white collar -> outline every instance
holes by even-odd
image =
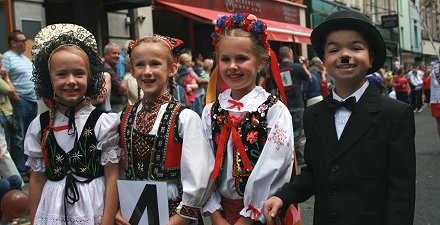
[[[356,98],[356,102],[358,102],[361,97],[369,85],[369,83],[367,79],[366,82],[357,90],[352,94],[346,98],[344,99],[337,95],[334,89],[332,91],[333,95],[333,99],[337,100],[338,101],[344,101],[350,97],[354,96]]]
[[[229,111],[236,112],[249,112],[256,111],[261,104],[265,102],[270,94],[265,91],[265,89],[259,86],[256,86],[253,90],[244,96],[239,100],[238,101],[231,98],[231,89],[228,89],[221,93],[218,97],[219,103],[221,108]],[[242,103],[243,105],[244,106],[240,108],[240,111],[237,107],[231,108],[227,108],[233,105],[227,100],[231,100]]]

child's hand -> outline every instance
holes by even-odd
[[[268,222],[273,220],[277,214],[279,209],[280,209],[283,207],[283,203],[281,199],[278,197],[274,196],[270,198],[264,203],[264,215]]]
[[[237,222],[236,221],[235,225],[252,225],[254,222],[251,218],[247,217],[245,217],[241,216]]]
[[[118,209],[118,210],[115,217],[115,224],[118,225],[130,225],[124,218],[121,213],[120,209]]]
[[[224,216],[222,216],[220,211],[214,211],[216,212],[212,213],[210,217],[213,225],[230,225],[228,221],[227,220],[222,217]]]
[[[192,220],[183,217],[177,214],[176,214],[171,217],[169,223],[168,221],[168,225],[188,225],[191,221]]]

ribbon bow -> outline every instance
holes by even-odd
[[[244,104],[238,101],[232,100],[233,99],[228,99],[228,103],[231,103],[232,105],[228,107],[227,108],[227,109],[231,109],[236,108],[240,111],[243,106],[244,108]]]
[[[331,112],[336,112],[340,107],[344,107],[351,111],[354,111],[355,106],[356,102],[356,98],[353,96],[351,97],[350,97],[344,101],[338,101],[334,99],[333,98],[328,101],[328,107]]]
[[[261,212],[257,209],[251,204],[249,204],[246,210],[246,212],[248,211],[252,211],[253,215],[253,220],[256,221],[257,221],[257,218],[260,213]]]
[[[216,154],[214,169],[213,170],[210,177],[210,181],[218,177],[223,158],[224,153],[226,149],[225,147],[230,133],[232,132],[232,140],[233,144],[237,149],[240,155],[245,169],[252,170],[253,168],[247,155],[239,134],[237,130],[236,131],[236,127],[240,122],[240,120],[233,116],[228,116],[228,123],[224,125],[221,130],[218,142],[218,148]]]

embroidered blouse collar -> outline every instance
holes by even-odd
[[[239,100],[232,99],[231,94],[231,89],[228,89],[221,93],[218,98],[220,106],[223,109],[234,112],[249,112],[256,111],[261,104],[266,100],[269,95],[262,87],[256,86],[252,91],[243,97]]]
[[[142,107],[145,107],[147,111],[147,112],[151,112],[158,111],[161,105],[165,104],[170,102],[172,97],[168,92],[165,92],[165,93],[155,99],[149,100],[148,100],[144,98],[142,101]]]

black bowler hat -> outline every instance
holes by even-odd
[[[374,52],[375,57],[371,68],[366,73],[369,74],[374,73],[382,67],[386,58],[386,49],[384,41],[381,35],[369,19],[365,15],[355,11],[347,10],[339,11],[329,16],[311,32],[311,38],[312,46],[320,59],[324,61],[324,45],[328,34],[334,31],[347,29],[356,31],[362,34],[362,35],[367,41],[369,45],[369,50]]]

